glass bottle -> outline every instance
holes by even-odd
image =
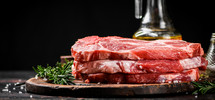
[[[212,36],[210,41],[211,41],[208,51],[206,55],[206,59],[208,60],[208,67],[207,65],[208,70],[215,72],[215,33],[212,33]]]
[[[137,31],[133,36],[133,38],[138,39],[148,40],[165,39],[177,39],[181,40],[182,38],[181,34],[176,31],[169,17],[168,17],[166,8],[165,4],[165,0],[147,0],[147,3],[146,12],[143,18],[142,17],[142,0],[135,0],[135,17],[138,19],[142,18],[141,26],[140,27]]]

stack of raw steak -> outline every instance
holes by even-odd
[[[116,83],[162,83],[181,82],[198,81],[199,77],[199,70],[206,70],[207,62],[202,56],[204,53],[200,43],[190,43],[185,41],[179,40],[162,40],[148,41],[140,40],[125,38],[114,36],[102,37],[94,36],[90,36],[78,40],[71,48],[72,53],[72,57],[74,57],[73,75],[78,79],[81,79],[87,82]]]

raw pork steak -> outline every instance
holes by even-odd
[[[149,59],[147,60],[163,59],[167,59],[174,60],[190,58],[198,56],[203,56],[204,52],[199,43],[190,43],[185,41],[179,40],[162,40],[148,41],[132,39],[119,37],[115,36],[103,37],[94,36],[90,36],[78,40],[72,47],[72,49],[71,47],[72,55],[76,61],[81,61],[79,62],[88,61],[92,61],[97,60],[108,59],[113,60],[111,59],[118,60],[142,60]]]
[[[196,68],[200,67],[202,69],[206,69],[207,63],[207,62],[205,59],[205,58],[199,56],[197,57],[190,58],[179,60],[144,60],[140,61],[124,60],[100,60],[85,62],[81,63],[81,62],[74,61],[74,65],[75,69],[73,71],[75,70],[78,73],[86,74],[105,73],[112,73],[110,74],[117,73],[135,74],[146,73],[162,73],[177,72],[181,72],[184,70],[189,69]]]
[[[194,81],[198,81],[199,77],[199,72],[198,68],[194,68],[196,69],[192,69],[186,70],[180,73],[175,73],[157,74],[107,74],[103,73],[91,74],[82,74],[82,78],[86,81],[84,82],[93,82],[110,83],[172,83],[170,82],[176,83],[187,82]]]

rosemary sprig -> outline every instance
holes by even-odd
[[[208,81],[205,81],[201,82],[192,82],[195,88],[196,86],[197,90],[192,93],[194,94],[199,93],[203,94],[210,93],[215,93],[215,81],[210,82]]]
[[[71,72],[72,72],[71,67],[73,65],[73,61],[66,61],[66,63],[62,63],[64,64],[57,62],[55,67],[54,65],[53,67],[47,64],[47,67],[42,67],[41,65],[37,65],[37,66],[35,69],[33,66],[34,71],[38,74],[35,76],[42,78],[48,82],[51,83],[55,84],[59,84],[66,85],[75,84],[74,82],[73,84],[74,77]]]

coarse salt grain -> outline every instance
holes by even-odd
[[[20,91],[17,93],[22,94],[22,91]]]
[[[22,87],[21,85],[20,89],[24,89],[23,85]]]
[[[7,89],[2,89],[2,91],[7,92],[9,90]]]

